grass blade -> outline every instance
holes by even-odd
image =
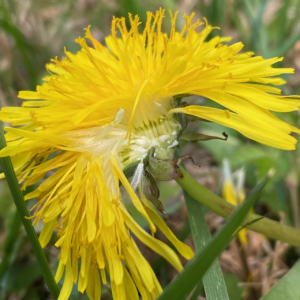
[[[33,226],[31,220],[25,217],[30,217],[21,191],[12,165],[10,157],[4,157],[0,159],[0,163],[3,170],[16,206],[18,211],[20,215],[21,220],[24,226],[29,240],[31,244],[37,259],[39,265],[41,269],[46,283],[54,299],[57,299],[59,295],[59,289],[57,286],[52,273],[49,267],[47,260],[43,251],[41,247]],[[2,123],[0,123],[0,150],[6,147],[6,143],[3,130]]]
[[[249,44],[249,50],[252,51],[259,52],[263,57],[267,58],[269,57],[268,42],[268,36],[266,33],[265,27],[261,25],[263,25],[263,18],[264,14],[268,1],[269,0],[262,0],[259,5],[257,15],[256,13],[255,18],[253,14],[254,9],[253,6],[253,2],[247,1],[244,2],[245,8],[248,13],[248,16],[251,21],[251,32],[252,32]]]
[[[203,280],[200,280],[200,281],[196,287],[193,291],[191,296],[187,299],[190,300],[198,300],[198,298],[202,291],[204,286],[203,285]]]
[[[300,37],[300,30],[297,30],[283,42],[281,46],[272,53],[273,56],[277,56],[280,57],[285,56],[288,52],[289,51],[293,48],[297,41],[299,41]]]
[[[158,300],[170,300],[168,299],[177,300],[186,299],[186,298],[203,276],[215,260],[221,253],[226,246],[228,245],[232,238],[234,233],[242,222],[250,209],[256,201],[260,193],[267,182],[269,177],[267,175],[251,192],[241,206],[237,208],[229,218],[226,223],[214,236],[203,250],[197,253],[195,257],[186,265],[184,270],[174,279],[157,299]]]
[[[184,191],[184,195],[186,203],[191,230],[195,246],[197,253],[204,249],[211,239],[211,237],[200,203],[191,197],[188,193]],[[207,300],[229,300],[229,298],[225,282],[221,268],[218,259],[216,259],[208,270],[203,277],[203,283]],[[196,290],[194,293],[200,292]]]

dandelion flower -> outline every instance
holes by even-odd
[[[4,107],[1,111],[0,119],[13,125],[6,129],[7,147],[0,152],[0,156],[11,156],[15,171],[23,188],[35,184],[40,184],[26,199],[38,198],[33,215],[35,225],[43,220],[44,226],[39,239],[43,247],[48,243],[56,227],[59,238],[55,245],[61,248],[60,261],[56,275],[57,282],[64,275],[64,282],[59,300],[68,299],[74,282],[78,282],[78,291],[86,291],[90,299],[99,299],[101,292],[100,280],[105,284],[108,273],[114,299],[139,299],[138,292],[145,299],[155,299],[162,290],[149,264],[142,255],[131,236],[131,232],[144,243],[165,258],[179,271],[183,268],[176,254],[168,246],[147,233],[135,222],[124,206],[120,190],[121,183],[139,212],[146,219],[153,234],[158,226],[183,256],[189,259],[193,255],[191,249],[176,239],[153,207],[151,201],[162,213],[156,181],[174,178],[181,175],[173,155],[184,126],[186,115],[191,115],[236,129],[247,137],[268,145],[283,149],[295,149],[296,139],[289,134],[300,131],[272,115],[269,111],[287,112],[299,109],[299,98],[280,96],[280,89],[266,84],[278,85],[283,84],[283,80],[274,76],[286,73],[293,73],[293,69],[271,67],[282,58],[264,59],[251,53],[241,53],[243,43],[224,45],[231,39],[218,37],[205,41],[213,29],[210,25],[192,21],[194,15],[185,16],[185,25],[181,32],[175,31],[176,14],[171,16],[171,30],[168,34],[161,31],[165,11],[161,10],[154,15],[148,11],[147,20],[142,31],[138,16],[129,15],[131,28],[127,30],[124,18],[113,18],[111,34],[105,39],[106,47],[95,39],[87,27],[85,37],[75,40],[83,48],[76,55],[65,50],[65,58],[60,62],[56,57],[47,67],[49,74],[35,91],[21,91],[19,97],[25,100],[22,107]],[[224,106],[224,110],[201,106],[184,106],[174,100],[177,96],[186,94],[206,97]],[[88,46],[87,39],[92,43],[93,47]]]

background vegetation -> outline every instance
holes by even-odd
[[[232,42],[242,41],[247,51],[254,51],[265,58],[276,56],[285,56],[284,61],[276,66],[295,68],[295,74],[286,76],[287,83],[283,88],[283,94],[300,94],[300,0],[184,0],[180,1],[170,0],[70,0],[66,1],[10,0],[0,0],[0,107],[22,105],[17,96],[19,90],[33,90],[46,74],[45,65],[53,57],[63,58],[63,46],[73,53],[80,49],[74,39],[85,34],[82,29],[90,25],[93,35],[103,42],[105,36],[109,35],[112,16],[126,16],[128,12],[139,15],[144,23],[147,9],[153,11],[161,7],[174,11],[179,10],[179,16],[196,12],[195,18],[207,18],[209,23],[215,26],[220,26],[222,30],[215,30],[213,34],[233,37]],[[234,171],[245,165],[246,175],[246,190],[251,189],[266,173],[273,166],[277,174],[268,184],[259,203],[254,209],[257,213],[295,227],[300,227],[299,205],[300,147],[295,151],[287,152],[271,148],[248,140],[233,130],[225,129],[229,137],[227,142],[211,141],[188,145],[182,144],[180,151],[184,154],[191,154],[201,169],[187,163],[187,167],[196,179],[216,193],[220,193],[221,187],[222,160],[227,157]],[[272,241],[257,233],[248,232],[248,245],[241,248],[235,239],[222,254],[220,260],[230,299],[260,299],[295,263],[299,257],[299,250],[284,243]],[[0,180],[0,300],[23,299],[27,300],[52,299],[45,285],[38,265],[16,211],[5,180]],[[170,217],[169,225],[178,237],[194,248],[181,189],[175,182],[161,184],[161,198]],[[145,255],[152,265],[163,287],[173,279],[176,273],[166,262],[147,249],[142,249]],[[223,224],[223,219],[210,211],[206,211],[206,218],[211,234]],[[220,125],[209,123],[201,123],[200,132],[211,135],[219,135],[225,130]],[[51,244],[44,250],[54,271],[56,267],[58,251],[53,245],[56,238],[54,234]],[[294,278],[300,278],[299,262],[282,282],[296,292],[296,286],[291,283]],[[280,118],[299,127],[299,113],[295,112],[287,114],[277,114]],[[103,291],[103,299],[112,299],[108,288]],[[87,299],[74,290],[72,297],[76,299]],[[168,15],[165,19],[165,30],[169,29]],[[177,24],[178,28],[182,28],[183,20],[179,18]],[[158,239],[164,237],[158,233]],[[190,102],[199,100],[191,98]],[[198,298],[204,297],[203,292]],[[195,123],[191,126],[199,126]]]

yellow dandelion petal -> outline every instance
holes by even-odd
[[[194,255],[193,256],[193,252],[190,247],[183,243],[179,240],[177,238],[174,234],[160,217],[153,207],[151,206],[147,203],[147,213],[148,213],[150,217],[159,228],[164,234],[171,242],[181,254],[181,255],[187,259],[191,259]]]
[[[72,278],[72,272],[71,259],[68,259],[67,263],[65,267],[65,278],[58,300],[61,300],[68,299],[70,294],[72,290],[73,285]]]
[[[86,290],[89,299],[94,300],[99,300],[101,297],[101,284],[100,279],[99,272],[96,267],[91,267],[89,271],[89,279],[88,284]]]
[[[125,289],[126,299],[139,300],[139,296],[137,290],[137,289],[128,271],[124,268],[124,283]]]
[[[108,272],[114,299],[138,299],[139,294],[145,299],[154,300],[163,291],[152,269],[141,253],[131,236],[130,230],[144,243],[164,257],[180,272],[182,266],[174,251],[139,227],[128,213],[123,203],[122,184],[137,209],[148,223],[153,236],[157,225],[183,256],[190,258],[194,255],[189,248],[178,240],[166,225],[149,202],[154,199],[159,209],[158,194],[153,188],[148,196],[143,190],[158,180],[168,180],[180,176],[174,157],[175,148],[184,125],[181,116],[173,113],[189,114],[233,128],[250,138],[267,145],[288,150],[295,148],[296,139],[289,134],[300,130],[276,118],[270,111],[287,112],[299,109],[300,99],[296,96],[281,96],[281,90],[266,84],[280,85],[285,81],[277,76],[286,73],[293,73],[293,69],[271,67],[283,58],[264,59],[251,52],[241,53],[244,44],[240,42],[227,46],[230,37],[215,37],[210,40],[206,39],[214,28],[205,21],[193,20],[194,14],[184,16],[185,24],[181,31],[177,32],[175,26],[177,15],[170,12],[171,29],[169,33],[162,32],[165,11],[161,9],[154,14],[148,11],[144,30],[138,16],[129,16],[131,27],[127,28],[124,18],[113,18],[110,36],[105,38],[105,46],[93,37],[90,25],[85,30],[85,37],[75,39],[82,49],[75,55],[64,49],[65,57],[61,62],[56,58],[45,66],[49,74],[35,91],[21,91],[18,96],[24,100],[22,107],[2,107],[0,114],[0,119],[12,125],[6,129],[7,147],[0,151],[0,157],[11,156],[17,177],[25,189],[28,185],[39,184],[35,190],[26,196],[25,200],[33,198],[38,199],[32,210],[32,217],[36,226],[43,220],[44,226],[40,236],[40,242],[43,247],[50,241],[53,230],[59,237],[55,245],[61,248],[60,261],[55,279],[59,281],[64,274],[65,279],[59,300],[67,300],[76,281],[80,292],[86,291],[90,299],[98,299],[101,293],[100,281],[106,285]],[[224,110],[192,105],[181,107],[174,98],[185,93],[208,98],[224,106]],[[91,40],[93,48],[88,46],[85,38]],[[140,199],[135,189],[141,190]]]
[[[191,105],[187,107],[173,109],[169,111],[172,113],[179,112],[192,115],[197,116],[204,119],[215,122],[220,124],[234,129],[246,136],[261,143],[277,148],[287,150],[294,150],[297,140],[289,134],[293,131],[291,127],[278,129],[269,127],[271,125],[265,124],[267,126],[260,126],[252,121],[251,122],[252,116],[249,117],[250,120],[248,120],[247,116],[243,117],[238,114],[218,109]],[[288,124],[278,121],[277,125]],[[268,116],[265,112],[264,115]]]
[[[52,236],[53,232],[54,229],[57,222],[57,220],[55,219],[45,224],[43,228],[39,237],[39,241],[42,247],[43,248],[48,244]]]
[[[129,214],[126,210],[122,210],[125,221],[128,226],[137,237],[145,244],[151,248],[162,256],[174,266],[178,271],[182,270],[182,266],[177,255],[174,253],[172,249],[162,242],[158,240],[157,240],[148,234],[140,227],[138,225]]]

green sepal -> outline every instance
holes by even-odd
[[[215,136],[211,136],[194,132],[188,132],[180,135],[179,140],[180,141],[185,141],[194,143],[200,141],[206,141],[216,139],[227,141],[228,135],[224,132],[221,134],[225,137],[223,138]]]
[[[148,193],[148,192],[144,190],[144,194],[148,201],[150,201],[160,213],[162,213],[167,220],[169,219],[168,215],[166,213],[161,201],[152,195]]]
[[[151,195],[158,199],[160,195],[160,191],[158,187],[157,183],[155,179],[151,174],[147,172],[146,174],[148,181],[149,179],[150,189]]]
[[[177,178],[182,178],[182,174],[180,171],[179,167],[174,159],[167,159],[169,158],[164,159],[155,157],[154,154],[155,149],[153,147],[150,151],[149,160],[148,162],[149,164],[146,169],[146,171],[150,173],[155,179],[156,180],[162,181],[166,181],[171,180]]]

